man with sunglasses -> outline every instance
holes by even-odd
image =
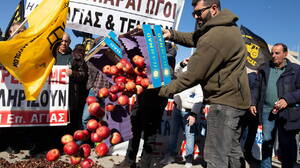
[[[221,168],[234,167],[239,168],[244,166],[244,160],[239,141],[241,130],[240,120],[250,105],[250,92],[245,65],[246,57],[246,52],[243,40],[238,27],[236,25],[237,17],[227,9],[221,11],[220,0],[193,0],[194,12],[192,13],[198,24],[198,29],[191,33],[186,33],[170,30],[164,30],[164,37],[169,40],[187,47],[194,47],[197,48],[190,58],[187,70],[183,74],[166,86],[162,87],[159,91],[159,96],[173,97],[173,95],[200,83],[203,89],[204,95],[204,103],[210,105],[210,108],[207,117],[207,135],[205,145],[204,158],[207,162],[207,168]]]

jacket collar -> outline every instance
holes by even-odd
[[[227,9],[223,9],[225,10],[220,11],[220,13],[216,16],[207,21],[206,23],[197,30],[197,32],[202,32],[202,34],[206,32],[211,28],[217,26],[225,26],[236,25],[236,21],[238,20],[238,17],[230,11]]]

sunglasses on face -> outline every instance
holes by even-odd
[[[210,6],[197,10],[195,10],[192,12],[192,16],[196,16],[195,15],[199,17],[201,16],[204,11],[212,7]]]

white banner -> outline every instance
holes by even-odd
[[[126,33],[134,28],[138,25],[147,24],[152,24],[161,25],[166,28],[170,28],[177,29],[185,1],[183,0],[70,0],[69,9],[69,16],[67,22],[67,27],[73,29],[93,34],[102,35],[106,36],[108,32],[113,31],[118,34]],[[41,0],[27,0],[25,8],[25,16],[27,16],[38,4]]]
[[[22,84],[20,83],[1,66],[0,67],[0,127],[40,126],[67,125],[68,121],[68,112],[69,78],[66,74],[67,66],[54,66],[51,73],[38,98],[36,101],[26,101],[24,92]]]

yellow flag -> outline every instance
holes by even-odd
[[[56,50],[63,35],[67,17],[69,0],[43,0],[33,11],[28,17],[29,28],[26,30],[18,34],[10,40],[2,42],[0,42],[0,63],[19,81],[23,84],[26,100],[36,100],[44,84],[50,73],[55,61],[53,54],[56,53]]]

